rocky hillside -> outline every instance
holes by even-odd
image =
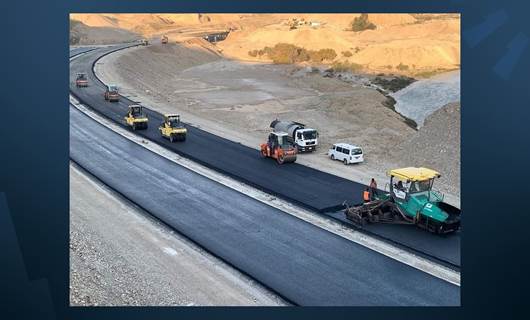
[[[451,103],[438,110],[426,119],[424,126],[412,136],[394,148],[391,152],[392,158],[397,160],[399,166],[425,166],[436,170],[440,172],[442,177],[440,182],[444,185],[446,190],[453,194],[460,194],[460,138],[460,118],[460,103]]]

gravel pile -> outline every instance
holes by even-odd
[[[400,166],[420,166],[429,167],[440,172],[442,177],[434,187],[444,192],[448,192],[455,195],[460,195],[460,119],[460,103],[450,103],[435,112],[426,119],[424,126],[411,137],[400,144],[391,151],[392,156]]]

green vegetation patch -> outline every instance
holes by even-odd
[[[317,50],[310,50],[290,44],[284,43],[279,43],[272,47],[265,47],[259,50],[252,50],[248,52],[248,55],[254,57],[260,57],[265,56],[274,61],[274,63],[281,64],[290,64],[308,61],[313,62],[333,61],[337,56],[335,50],[329,48]]]
[[[351,30],[355,32],[358,32],[366,30],[372,30],[377,28],[375,24],[369,21],[368,16],[368,14],[362,14],[358,17],[354,18],[354,19],[351,24]]]

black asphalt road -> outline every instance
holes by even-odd
[[[70,57],[72,57],[79,54],[90,51],[96,49],[96,47],[78,47],[76,48],[70,49],[69,53]]]
[[[460,305],[460,288],[321,229],[224,186],[173,163],[124,138],[92,120],[71,106],[70,111],[70,158],[108,185],[198,244],[294,303],[301,305]]]
[[[360,203],[364,185],[298,164],[277,165],[274,160],[261,158],[258,151],[188,125],[188,140],[183,143],[172,143],[161,137],[157,129],[162,120],[162,115],[154,111],[147,109],[150,127],[146,130],[137,133],[197,162],[265,191],[313,210],[335,217],[334,212],[342,208],[341,204],[345,199],[350,203]],[[119,46],[112,48],[100,48],[79,57],[70,63],[71,80],[70,91],[80,100],[102,114],[119,123],[124,123],[123,117],[132,101],[122,97],[119,103],[106,102],[103,98],[104,86],[94,75],[92,67],[96,60],[107,52],[121,48]],[[460,266],[460,233],[443,236],[437,236],[411,226],[403,227],[376,225],[365,226],[367,232],[384,238],[456,266]],[[76,72],[86,72],[89,76],[90,86],[86,88],[75,88],[74,82]],[[346,223],[351,224],[348,220],[342,219]]]

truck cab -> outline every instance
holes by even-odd
[[[311,151],[315,151],[317,147],[318,143],[318,134],[317,130],[310,128],[306,128],[305,125],[299,122],[291,121],[284,121],[277,119],[272,121],[270,125],[274,132],[282,133],[287,133],[292,139],[296,147],[299,152]]]
[[[295,134],[294,141],[297,146],[298,150],[303,152],[306,151],[315,151],[318,144],[318,133],[315,129],[307,128],[302,129],[298,129]]]

